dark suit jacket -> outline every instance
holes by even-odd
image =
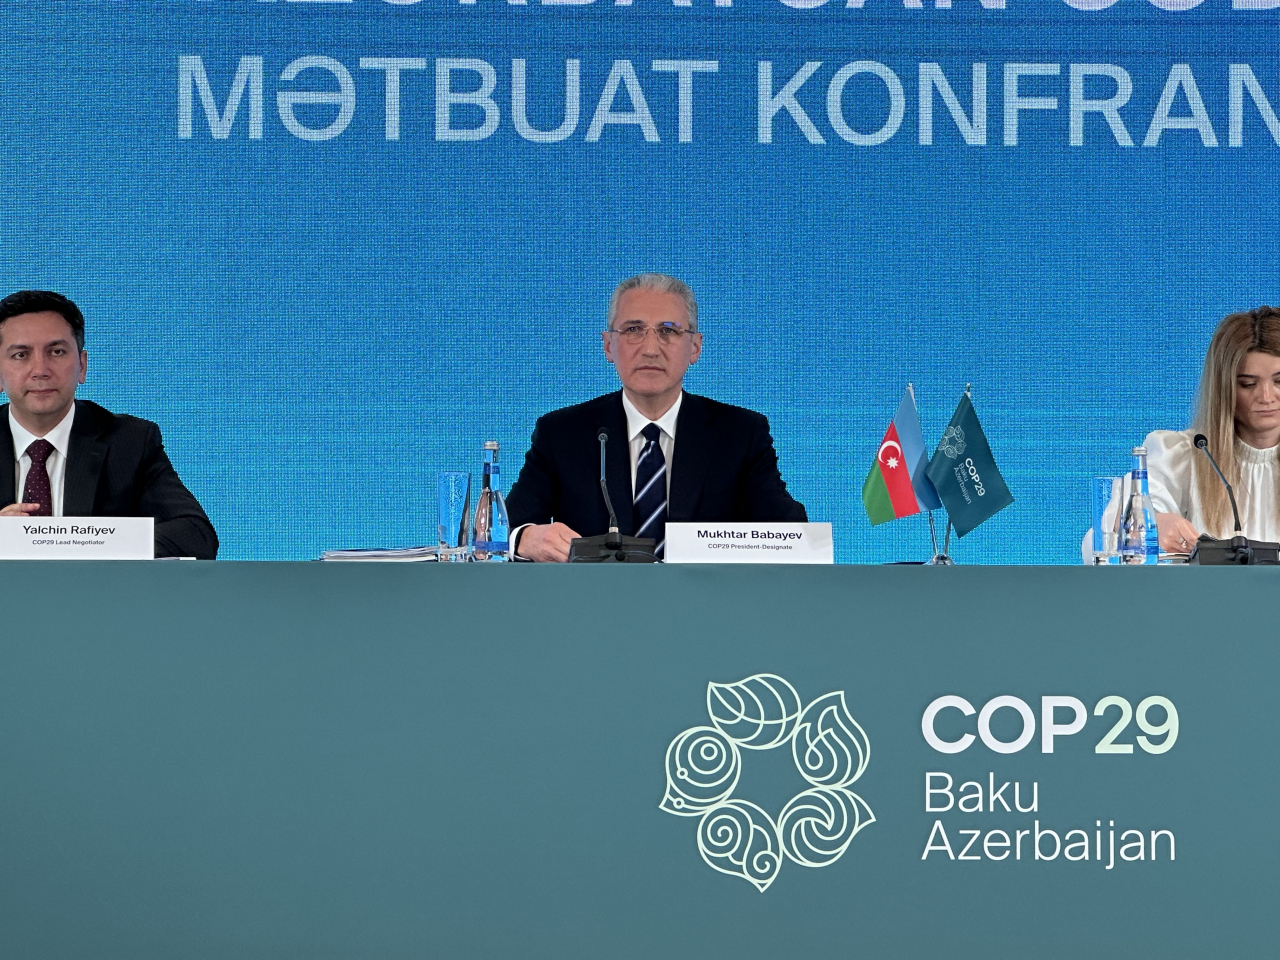
[[[685,392],[678,417],[670,475],[668,522],[775,521],[807,521],[805,507],[790,496],[780,475],[767,420],[762,414]],[[596,429],[607,426],[610,435],[606,455],[608,487],[622,535],[633,534],[631,474],[625,411],[620,391],[546,414],[537,421],[525,462],[507,500],[510,526],[561,521],[583,536],[600,535],[608,531],[608,515],[599,486],[599,446]]]
[[[76,400],[64,480],[64,516],[152,516],[155,520],[156,557],[191,557],[214,560],[219,545],[216,534],[201,506],[179,478],[165,452],[158,425],[132,416],[113,414],[93,402]],[[14,450],[7,405],[0,406],[0,506],[16,503]]]

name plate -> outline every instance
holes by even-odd
[[[751,563],[834,564],[831,523],[751,522],[712,523],[669,523],[665,527],[666,539],[665,556],[667,563]]]
[[[154,560],[154,519],[127,517],[0,517],[0,560]]]

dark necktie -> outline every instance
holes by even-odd
[[[658,440],[661,430],[656,424],[650,423],[643,429],[642,434],[646,441],[637,462],[633,516],[638,525],[634,536],[652,538],[656,541],[655,555],[662,558],[665,542],[665,525],[667,514],[667,485],[666,462]]]
[[[45,462],[55,448],[48,440],[42,438],[31,443],[25,452],[32,462],[25,481],[22,503],[39,503],[40,507],[31,516],[53,516],[52,505],[51,485]]]

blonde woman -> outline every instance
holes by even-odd
[[[1208,447],[1235,491],[1244,536],[1256,540],[1280,542],[1280,346],[1280,309],[1264,306],[1251,311],[1232,314],[1221,320],[1210,342],[1200,382],[1194,428],[1183,431],[1155,431],[1147,436],[1149,485],[1163,552],[1189,552],[1202,532],[1216,538],[1231,538],[1234,525],[1227,494],[1204,454],[1192,446],[1195,433],[1204,433]]]

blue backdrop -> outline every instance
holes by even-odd
[[[706,350],[685,385],[769,415],[786,480],[814,519],[833,521],[841,562],[926,558],[927,526],[920,516],[871,529],[859,504],[860,487],[907,380],[915,383],[927,442],[935,444],[966,382],[1016,502],[953,549],[962,562],[1078,562],[1090,474],[1120,471],[1148,429],[1185,427],[1207,337],[1224,313],[1279,299],[1277,13],[1215,0],[1121,0],[1099,11],[1097,0],[957,0],[955,7],[764,0],[571,4],[135,0],[129,3],[5,2],[0,117],[0,286],[54,288],[78,300],[88,317],[89,381],[80,395],[161,423],[173,461],[220,531],[224,558],[307,559],[330,547],[431,542],[437,470],[479,466],[482,441],[499,439],[510,484],[538,413],[615,388],[597,333],[614,283],[644,269],[678,274],[699,293]],[[565,87],[577,61],[578,116]],[[512,92],[523,60],[524,111]]]

